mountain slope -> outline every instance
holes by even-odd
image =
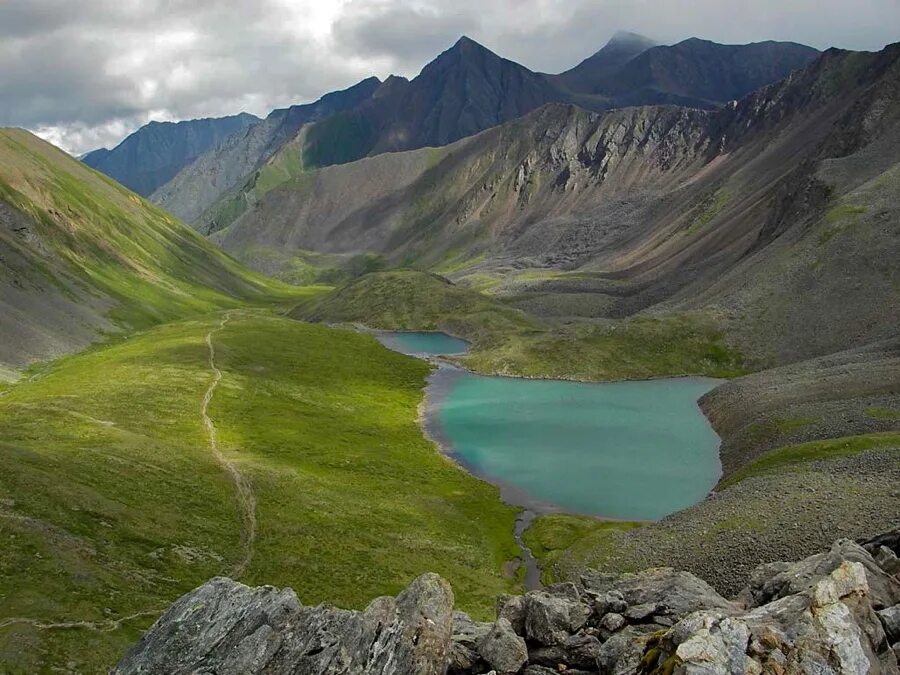
[[[760,87],[779,80],[792,71],[808,65],[820,53],[815,49],[795,43],[770,41],[740,45],[726,45],[694,38],[669,46],[650,46],[633,37],[621,48],[604,55],[604,50],[598,53],[602,67],[589,60],[558,77],[574,91],[606,97],[616,101],[616,106],[674,103],[711,107],[739,98]],[[610,57],[622,53],[620,66],[612,69],[605,65]],[[631,58],[624,58],[630,50],[639,52]]]
[[[779,361],[809,357],[883,338],[894,330],[897,304],[896,277],[898,205],[893,195],[900,156],[898,96],[900,45],[876,54],[831,50],[805,69],[718,111],[663,107],[632,108],[596,114],[565,106],[549,106],[513,122],[442,148],[389,154],[306,173],[256,199],[251,209],[215,239],[237,256],[257,243],[287,252],[295,248],[337,252],[376,251],[396,261],[429,266],[452,265],[455,278],[494,276],[497,291],[527,309],[568,305],[576,316],[581,310],[567,299],[590,297],[591,316],[622,317],[666,302],[670,308],[715,310],[734,320],[750,354]],[[518,279],[523,266],[579,271],[574,277]],[[774,279],[784,279],[796,288],[775,305],[766,301]],[[796,305],[816,278],[823,278],[822,291],[806,297],[808,310]],[[848,310],[856,320],[850,326],[839,319]],[[822,329],[814,333],[803,330],[810,320]],[[846,283],[851,273],[869,281]]]
[[[180,222],[56,148],[22,130],[0,130],[0,310],[0,363],[19,366],[78,348],[119,327],[138,327],[249,301],[290,296],[292,292],[251,273]]]
[[[201,119],[178,122],[152,122],[142,127],[130,135],[112,150],[102,149],[88,153],[81,158],[83,162],[109,176],[141,195],[146,196],[170,180],[184,167],[191,163],[204,152],[238,131],[254,125],[260,120],[245,112],[231,117]]]
[[[653,40],[637,34],[619,31],[615,34],[605,46],[573,68],[553,77],[557,82],[572,91],[587,94],[594,93],[597,81],[609,76],[619,68],[643,52],[658,45]]]
[[[378,89],[380,82],[373,76],[345,90],[327,94],[314,103],[275,110],[264,120],[240,133],[231,136],[206,152],[167,183],[153,193],[151,200],[186,221],[193,222],[220,196],[256,170],[281,146],[292,138],[303,125],[355,106],[367,99]]]
[[[604,110],[633,103],[669,102],[708,108],[731,99],[735,91],[745,94],[760,84],[776,80],[815,57],[816,50],[778,43],[732,47],[692,40],[670,48],[646,49],[648,41],[638,36],[617,36],[602,50],[576,68],[560,76],[542,75],[501,57],[466,37],[428,64],[414,80],[390,77],[371,98],[299,130],[293,138],[282,138],[270,154],[241,179],[217,181],[201,193],[192,184],[180,185],[181,176],[157,193],[152,199],[207,233],[228,225],[273,186],[294,179],[305,171],[319,167],[350,162],[366,156],[432,146],[442,146],[518,118],[548,103],[575,103],[590,110]],[[671,60],[657,79],[627,70],[646,53],[661,49],[651,64],[652,76],[658,68],[657,61]],[[185,172],[217,175],[212,163],[198,164]],[[279,166],[261,181],[259,171],[266,172],[266,163]],[[596,92],[604,82],[608,92]]]

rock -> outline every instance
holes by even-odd
[[[501,595],[498,599],[497,604],[497,618],[506,618],[512,626],[514,631],[519,635],[525,636],[526,601],[524,596]]]
[[[625,618],[633,622],[641,622],[659,611],[665,612],[665,608],[660,608],[658,604],[653,602],[629,606],[625,613]]]
[[[526,594],[526,608],[525,631],[527,637],[543,645],[552,645],[564,643],[568,636],[578,631],[586,622],[590,614],[588,607],[581,602],[550,594],[544,591],[533,591]]]
[[[627,608],[627,604],[621,592],[617,590],[611,590],[594,597],[593,609],[596,616],[601,617],[608,613],[613,613],[622,614]]]
[[[646,627],[629,626],[615,634],[603,643],[598,654],[598,667],[600,672],[609,674],[632,673],[636,671],[651,635]]]
[[[900,559],[895,555],[893,551],[885,546],[879,546],[876,551],[872,554],[875,561],[887,574],[896,577],[900,576]]]
[[[483,659],[493,668],[500,673],[516,673],[528,660],[528,651],[524,639],[515,633],[509,621],[501,616],[481,643],[479,652]]]
[[[887,638],[891,643],[900,642],[900,604],[877,612],[879,618],[884,628]]]
[[[451,673],[460,673],[469,671],[482,660],[478,650],[482,642],[492,628],[490,623],[475,622],[464,612],[457,611],[453,613],[449,669]]]
[[[737,610],[738,606],[728,601],[720,595],[707,583],[690,573],[666,568],[654,568],[635,574],[626,574],[615,576],[589,571],[582,575],[581,580],[586,590],[596,597],[602,596],[606,598],[610,592],[618,592],[629,607],[636,605],[656,605],[654,611],[679,618],[697,610],[710,609]]]
[[[565,667],[565,672],[570,672],[571,668],[595,671],[598,667],[598,661],[601,650],[601,643],[596,637],[588,635],[574,635],[566,639],[562,644],[535,648],[529,651],[528,662],[559,670],[561,665]]]
[[[719,610],[704,610],[688,615],[660,637],[651,638],[642,657],[642,667],[648,672],[656,668],[666,669],[666,664],[678,662],[677,673],[712,675],[779,673],[897,673],[896,658],[887,646],[883,630],[873,610],[866,569],[861,563],[846,561],[803,592],[781,598],[745,613],[734,616]]]
[[[814,555],[794,563],[776,563],[757,567],[751,576],[750,582],[737,597],[748,606],[757,607],[777,599],[809,590],[839,567],[845,562],[856,562],[864,568],[872,604],[876,609],[888,607],[900,602],[900,582],[886,573],[872,557],[867,550],[850,540],[843,539],[836,542],[828,552]]]
[[[626,620],[624,616],[615,612],[611,612],[604,615],[600,622],[600,626],[611,633],[615,632],[622,628],[626,624]]]
[[[214,672],[218,675],[252,675],[258,673],[288,672],[295,675],[368,673],[383,675],[402,673],[425,675],[442,675],[447,667],[451,637],[453,595],[448,583],[435,574],[426,574],[418,578],[396,598],[377,598],[362,612],[343,610],[324,605],[304,608],[292,590],[266,586],[251,588],[226,578],[216,578],[178,599],[159,619],[112,672],[117,675],[171,675]]]

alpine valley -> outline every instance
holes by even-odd
[[[0,129],[0,673],[61,673],[600,674],[897,673],[900,654],[900,74],[900,42],[870,53],[782,42],[726,45],[694,38],[666,46],[632,33],[617,33],[605,47],[564,73],[537,73],[463,37],[410,78],[374,78],[268,114],[146,124],[116,146],[75,158],[22,129]]]

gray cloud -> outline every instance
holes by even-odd
[[[356,52],[364,56],[388,57],[401,63],[408,62],[416,63],[434,56],[438,50],[453,43],[462,35],[478,31],[479,23],[477,16],[454,8],[443,11],[437,6],[417,6],[402,4],[373,5],[369,3],[352,3],[335,22],[332,29],[337,46],[343,51]]]
[[[875,50],[899,38],[900,2],[891,0],[759,0],[753,3],[731,0],[413,0],[178,0],[1,0],[0,15],[0,125],[25,126],[74,152],[117,143],[125,134],[151,119],[180,119],[231,114],[243,110],[263,115],[274,107],[307,101],[373,74],[414,76],[426,62],[465,33],[502,55],[536,70],[559,73],[599,49],[617,29],[632,30],[668,44],[694,35],[723,42],[746,42],[765,39],[793,40],[822,48],[833,46]]]

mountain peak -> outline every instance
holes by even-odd
[[[614,47],[641,47],[645,49],[658,45],[654,40],[633,32],[619,30],[615,32],[605,46],[605,48]]]

